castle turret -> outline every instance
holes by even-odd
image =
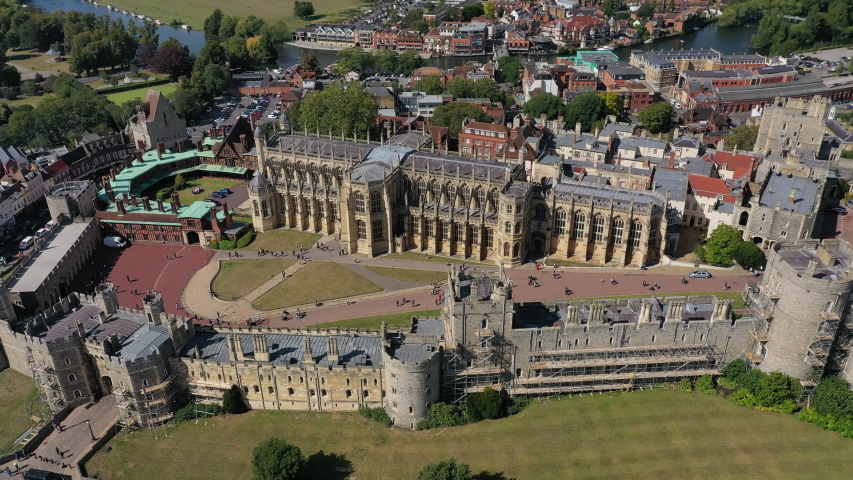
[[[266,335],[261,334],[259,335],[254,335],[254,357],[256,361],[265,362],[270,362],[270,357]]]
[[[117,289],[112,283],[106,282],[97,286],[95,290],[95,296],[96,302],[102,311],[108,315],[114,314],[118,310]]]
[[[275,206],[273,202],[275,193],[269,182],[263,173],[258,169],[248,187],[249,196],[252,206],[253,225],[258,232],[268,231],[276,228],[277,224],[275,214]]]
[[[161,294],[157,292],[152,292],[143,296],[143,301],[144,311],[149,324],[154,325],[160,325],[162,322],[162,317],[165,313],[164,303]]]
[[[386,371],[389,393],[384,407],[396,427],[415,429],[419,421],[426,418],[430,408],[439,398],[441,356],[436,346],[427,343],[403,344],[396,338],[382,350],[383,361]]]

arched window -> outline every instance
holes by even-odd
[[[655,219],[650,222],[649,241],[650,246],[654,247],[656,244],[656,239],[657,233],[659,226],[659,220]]]
[[[581,213],[576,213],[574,221],[574,230],[573,232],[574,238],[579,238],[579,239],[584,237],[585,227],[585,215]]]
[[[357,230],[359,239],[366,239],[366,224],[364,221],[358,220],[356,222]]]
[[[260,393],[260,387],[256,385],[254,386],[253,387],[253,393],[257,394]]]
[[[484,229],[484,236],[485,244],[486,248],[493,248],[493,241],[494,237],[492,229],[488,227]]]
[[[70,358],[65,358],[64,361],[66,365],[70,365],[71,363],[71,362]]]
[[[287,390],[288,396],[294,396],[295,394],[295,392],[293,388],[288,388]]]
[[[505,222],[504,230],[506,234],[511,234],[512,232],[512,226],[511,222]]]
[[[346,390],[345,393],[345,397],[347,398],[351,398],[352,396],[352,391],[350,390]]]
[[[321,389],[321,397],[326,397],[328,396],[327,391],[326,389]]]
[[[514,227],[514,234],[520,234],[521,232],[522,227],[522,223],[517,221]]]
[[[565,211],[559,208],[556,213],[555,218],[554,234],[559,236],[564,234],[565,230],[567,215]]]
[[[624,225],[624,221],[618,217],[613,220],[611,236],[612,243],[618,245],[622,243]]]
[[[547,215],[547,211],[545,207],[540,204],[535,207],[534,214],[536,219],[541,220],[545,220]]]
[[[346,381],[346,385],[349,386],[350,386],[351,382],[349,378],[347,378]]]
[[[68,377],[69,382],[75,382],[77,381],[76,377],[77,376],[73,374],[69,374]]]
[[[369,398],[369,392],[368,390],[364,390],[363,393],[363,398]]]
[[[73,393],[74,398],[81,398],[82,396],[82,394],[80,390],[74,390]]]
[[[486,193],[485,189],[481,188],[477,188],[477,195],[478,203],[477,207],[481,209],[485,208],[486,204]]]
[[[593,220],[593,238],[595,242],[601,242],[603,239],[604,221],[604,217],[601,215],[596,215]]]
[[[269,388],[268,386],[268,393],[272,395],[274,393],[274,389],[271,385]]]
[[[634,220],[632,223],[629,236],[629,241],[632,247],[638,247],[642,233],[642,222],[639,220]]]
[[[484,318],[481,322],[481,328],[484,329],[488,328],[488,320]]]
[[[513,258],[518,258],[520,255],[520,244],[521,243],[517,242],[513,245]]]
[[[504,243],[503,252],[503,256],[505,257],[509,257],[510,253],[510,244],[508,243]]]
[[[746,226],[748,224],[748,220],[749,216],[748,212],[745,211],[740,214],[738,225],[742,226]]]
[[[361,213],[365,213],[365,202],[364,195],[360,192],[354,192],[355,206],[355,211]]]
[[[370,192],[371,206],[371,213],[379,213],[381,210],[381,196],[378,191]]]

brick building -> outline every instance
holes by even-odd
[[[182,142],[187,139],[186,121],[178,116],[170,102],[157,90],[149,90],[145,102],[136,107],[137,114],[129,120],[130,138],[135,146],[140,141],[144,142],[145,149],[150,149],[161,142],[168,148],[175,148],[178,143]]]

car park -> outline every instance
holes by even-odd
[[[218,192],[214,192],[210,195],[214,198],[223,198],[225,195],[217,191]]]
[[[204,200],[206,201],[205,202],[211,203],[217,206],[221,206],[221,202],[213,198],[208,198]]]
[[[706,270],[696,270],[687,275],[691,278],[710,278],[712,277],[711,273]]]

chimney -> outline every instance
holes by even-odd
[[[103,310],[99,311],[99,323],[102,325],[106,323],[106,314]]]
[[[162,152],[158,147],[157,152],[158,159],[162,160]]]
[[[109,176],[102,176],[102,183],[104,187],[106,190],[110,190],[111,188],[111,182]]]
[[[652,311],[652,306],[651,302],[642,301],[641,305],[641,309],[638,321],[641,323],[646,323],[652,321],[651,315]]]
[[[106,192],[111,202],[115,202],[116,200],[114,191],[110,188],[108,188],[107,187]]]
[[[183,151],[183,141],[179,141],[177,142],[176,143],[176,150],[178,153],[182,153]]]
[[[115,165],[112,165],[110,168],[110,176],[111,180],[115,181],[116,177],[116,170],[117,170]]]
[[[813,260],[810,260],[803,276],[810,278],[815,276],[817,266],[817,262]]]
[[[328,349],[327,360],[333,364],[333,365],[337,365],[340,359],[338,349],[337,339],[333,337],[328,337]]]
[[[199,152],[202,152],[203,150],[203,141],[204,140],[200,139],[196,142],[196,147]]]
[[[125,169],[131,168],[132,166],[133,158],[130,156],[126,156],[123,160],[123,164]]]
[[[787,201],[790,204],[794,204],[796,200],[797,188],[793,187],[790,192]]]
[[[270,361],[270,356],[268,348],[266,335],[260,334],[262,335],[253,335],[254,339],[254,357],[255,361],[264,362]]]
[[[116,205],[119,215],[124,215],[126,214],[124,202],[122,199],[119,199],[115,201]]]
[[[131,203],[131,204],[134,208],[138,207],[138,203],[137,198],[135,195],[131,195],[130,199]]]
[[[137,149],[140,151],[145,151],[146,147],[145,142],[142,140],[138,140],[137,143]]]
[[[210,128],[208,135],[211,139],[216,139],[217,137],[217,130],[214,128]]]
[[[303,364],[309,365],[313,365],[315,362],[313,354],[311,343],[311,338],[307,335],[304,339]]]
[[[150,211],[151,209],[151,207],[149,197],[145,196],[146,197],[142,197],[142,204],[145,211]]]
[[[143,156],[143,151],[139,150],[137,150],[134,152],[136,159],[137,163],[141,163],[140,164],[144,163]]]
[[[240,134],[239,139],[240,137],[240,142],[247,151],[248,149],[248,143],[247,136],[244,134]]]
[[[604,310],[604,304],[597,302],[593,302],[590,306],[590,314],[588,324],[601,324],[605,323]]]
[[[670,151],[669,160],[669,168],[674,168],[675,158],[675,151],[673,150]]]
[[[233,222],[232,215],[228,208],[227,202],[223,204],[223,211],[225,214],[225,218],[224,225],[226,228],[231,226]]]
[[[194,347],[195,357],[197,359],[201,359],[201,351],[199,345],[195,345]]]
[[[575,129],[575,135],[581,135],[582,131],[582,127],[581,122],[576,122]]]
[[[171,203],[172,212],[176,214],[177,214],[178,210],[181,206],[178,193],[174,191],[171,195],[170,203]]]
[[[124,202],[126,205],[129,204],[129,197],[127,192],[123,192],[122,194],[122,198]]]
[[[163,200],[159,198],[155,201],[157,201],[158,207],[158,211],[162,213],[166,212],[165,211],[163,204]]]
[[[157,150],[160,155],[164,154],[166,149],[165,146],[164,142],[158,142],[157,145]]]

